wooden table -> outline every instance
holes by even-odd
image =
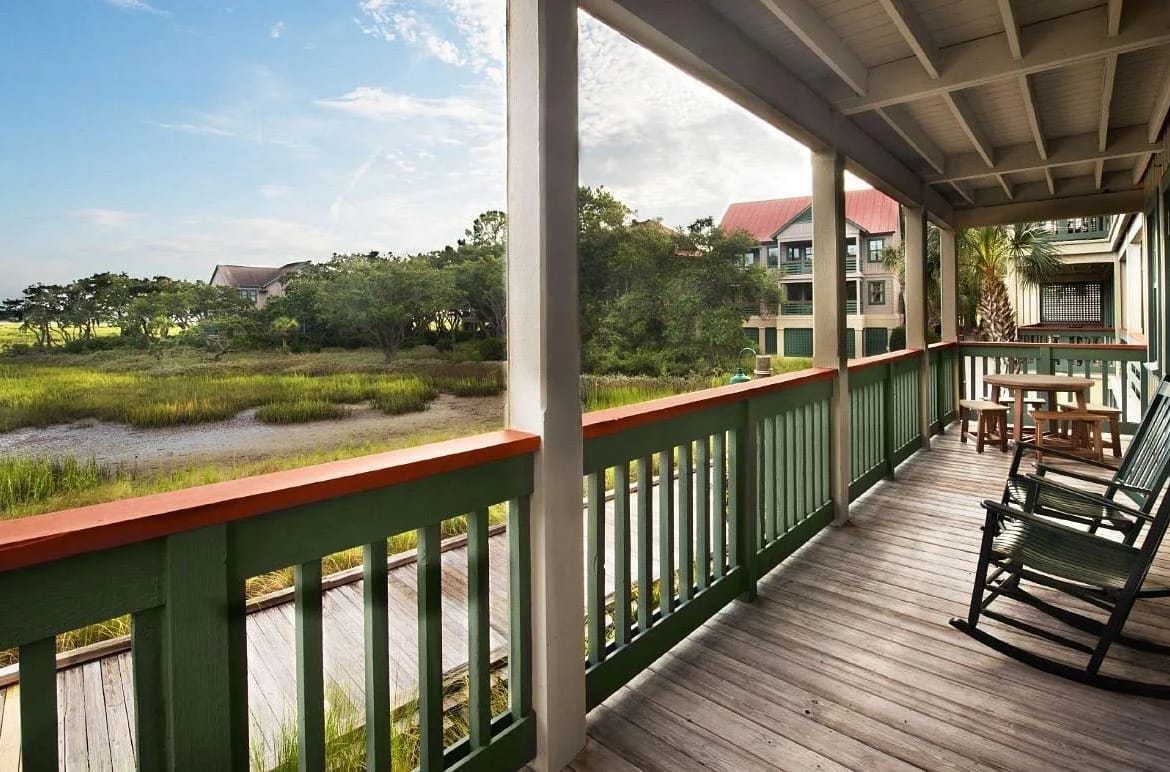
[[[1017,442],[1022,439],[1023,421],[1023,403],[1025,392],[1030,391],[1047,393],[1049,410],[1057,410],[1056,397],[1057,393],[1070,393],[1074,395],[1079,411],[1085,411],[1088,401],[1088,395],[1095,382],[1091,378],[1036,374],[987,374],[983,379],[991,388],[990,400],[998,403],[1003,388],[1014,392],[1012,439]]]

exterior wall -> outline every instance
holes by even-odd
[[[1112,317],[1115,325],[1122,318],[1121,299],[1117,278],[1121,270],[1121,256],[1125,250],[1116,252],[1111,248],[1112,238],[1086,241],[1056,242],[1057,252],[1063,263],[1070,265],[1080,265],[1103,264],[1112,266],[1114,282]],[[1041,324],[1040,291],[1038,287],[1024,287],[1012,273],[1004,281],[1016,313],[1017,325],[1021,326]]]

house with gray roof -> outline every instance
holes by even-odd
[[[215,286],[227,286],[235,288],[259,308],[263,308],[270,299],[282,295],[289,277],[309,265],[311,261],[296,261],[280,266],[253,266],[229,264],[216,264],[208,284]]]

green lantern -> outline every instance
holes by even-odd
[[[746,373],[742,365],[742,359],[745,352],[755,356],[757,352],[753,349],[749,347],[745,347],[739,351],[738,356],[739,363],[734,374],[729,378],[729,384],[736,384],[746,382],[752,380],[751,376]]]

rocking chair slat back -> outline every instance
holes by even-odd
[[[1170,379],[1163,379],[1157,389],[1149,408],[1131,442],[1114,479],[1126,486],[1122,491],[1139,507],[1146,505],[1149,494],[1143,491],[1160,489],[1170,471]]]

